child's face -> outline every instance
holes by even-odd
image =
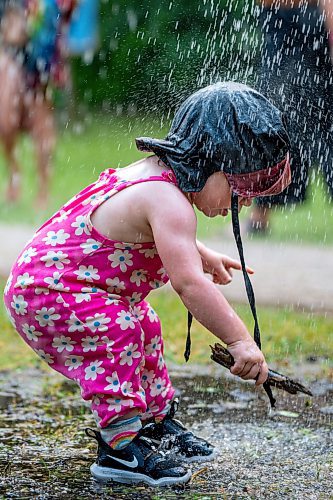
[[[197,209],[209,217],[214,217],[218,215],[226,216],[231,207],[231,193],[232,191],[225,175],[221,172],[217,172],[209,177],[203,189],[197,193],[192,193],[192,200]],[[252,202],[251,198],[239,197],[239,212],[243,206],[250,206]]]

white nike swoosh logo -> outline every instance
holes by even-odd
[[[110,458],[119,462],[124,465],[128,467],[133,468],[137,467],[138,463],[138,461],[136,457],[134,457],[132,461],[129,461],[123,460],[114,456],[108,455],[106,455]]]

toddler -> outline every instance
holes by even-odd
[[[21,336],[48,365],[80,385],[82,397],[90,402],[99,430],[86,430],[87,434],[98,441],[98,457],[90,470],[97,480],[112,480],[125,483],[143,482],[155,486],[187,482],[192,474],[185,463],[213,459],[214,449],[208,442],[195,436],[174,419],[176,408],[174,392],[163,357],[163,344],[159,317],[146,300],[148,293],[162,286],[169,280],[190,313],[205,327],[226,344],[235,361],[231,372],[246,380],[255,379],[258,386],[266,381],[268,370],[264,357],[243,323],[213,283],[226,284],[232,280],[232,269],[242,269],[239,262],[211,250],[197,240],[195,207],[209,217],[228,215],[232,196],[239,208],[249,206],[254,196],[278,193],[291,182],[288,155],[289,141],[278,110],[260,94],[245,85],[230,83],[218,83],[202,89],[190,96],[178,109],[166,140],[137,138],[137,148],[153,154],[125,168],[105,170],[96,181],[71,199],[36,232],[14,264],[5,291],[4,300],[11,321]],[[169,453],[161,452],[160,442]]]

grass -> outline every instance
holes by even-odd
[[[0,202],[0,220],[9,223],[24,223],[36,226],[40,224],[75,193],[89,183],[95,180],[99,173],[106,168],[123,166],[140,158],[140,153],[135,149],[134,137],[145,135],[164,137],[167,131],[167,124],[151,118],[103,116],[96,117],[88,116],[84,121],[73,126],[71,130],[60,127],[57,151],[55,155],[51,197],[48,209],[44,214],[33,210],[33,203],[36,192],[36,176],[32,146],[30,140],[24,136],[19,145],[19,156],[22,160],[24,185],[23,199],[18,205],[9,207],[4,201]],[[259,308],[259,315],[263,337],[264,350],[268,359],[280,361],[289,357],[316,355],[333,357],[333,346],[330,338],[333,328],[333,319],[322,316],[292,311],[287,309]],[[272,219],[272,231],[271,238],[282,241],[301,241],[319,244],[333,243],[333,231],[326,230],[333,226],[333,205],[329,204],[319,176],[312,179],[308,201],[295,209],[277,210]],[[163,322],[167,349],[167,358],[182,363],[186,328],[186,311],[174,295],[164,294],[152,296],[152,303],[159,313]],[[3,369],[39,363],[36,356],[12,330],[0,306],[0,365]],[[206,362],[209,357],[209,344],[215,339],[198,324],[194,322],[193,331],[193,361]],[[231,221],[217,218],[210,220],[199,214],[198,237],[209,238],[221,234],[226,225]],[[237,306],[237,310],[251,329],[252,321],[247,306]],[[5,166],[2,158],[0,158],[0,176],[3,180],[6,175]],[[0,200],[4,199],[5,182],[0,185]]]
[[[309,356],[325,357],[325,359],[333,359],[333,344],[331,340],[333,327],[333,317],[329,317],[284,309],[264,308],[260,307],[258,311],[262,333],[263,350],[268,361],[274,361],[281,363],[303,359]],[[166,359],[178,363],[182,363],[185,344],[187,315],[185,309],[177,295],[173,293],[161,291],[150,296],[151,303],[158,313],[162,321],[165,343]],[[0,305],[0,366],[2,370],[28,367],[28,366],[42,365],[38,358],[13,329],[6,316],[3,305]],[[213,336],[198,323],[194,321],[192,331],[192,349],[191,362],[204,364],[209,361],[210,353],[209,345],[217,339]],[[253,323],[248,306],[235,305],[236,310],[251,331]],[[4,283],[0,281],[0,291],[2,296]]]
[[[148,116],[141,117],[97,116],[87,115],[83,121],[74,125],[70,130],[63,125],[59,125],[58,145],[54,161],[54,166],[51,195],[48,209],[43,213],[34,210],[34,201],[37,188],[33,149],[29,138],[23,137],[18,148],[18,156],[22,162],[24,194],[22,201],[16,206],[8,206],[4,201],[0,201],[0,221],[11,223],[19,222],[38,226],[74,194],[89,183],[95,180],[99,173],[106,168],[123,166],[143,156],[135,149],[134,138],[139,136],[148,135],[158,137],[165,137],[167,130],[167,123]],[[307,202],[296,208],[278,209],[272,216],[271,223],[272,231],[271,238],[280,241],[299,241],[318,244],[333,244],[333,232],[328,230],[333,224],[333,205],[329,203],[319,175],[314,175],[310,187]],[[215,218],[209,220],[199,213],[198,233],[200,238],[209,238],[221,234],[226,225],[230,224],[230,219]],[[2,157],[0,157],[0,178],[6,179],[5,165]],[[4,200],[5,182],[0,185],[0,200]]]

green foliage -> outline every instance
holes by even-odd
[[[250,80],[258,44],[255,18],[252,0],[180,0],[176,2],[169,0],[125,0],[105,0],[101,5],[100,27],[101,37],[101,46],[92,63],[88,66],[78,59],[73,62],[73,66],[77,89],[81,98],[93,104],[108,106],[118,104],[133,105],[140,109],[152,110],[174,106],[187,95],[202,85],[224,78]]]
[[[331,339],[333,324],[333,318],[306,312],[296,312],[289,309],[260,308],[258,310],[261,325],[263,349],[268,361],[280,363],[304,359],[308,356],[318,356],[327,360],[327,369],[329,369],[328,360],[333,358],[333,346]],[[161,318],[164,334],[166,359],[173,362],[180,363],[184,362],[183,352],[185,347],[187,314],[185,308],[175,293],[160,291],[150,295],[149,300]],[[8,320],[2,302],[0,308],[0,365],[3,370],[37,365],[45,366],[14,330]],[[192,331],[192,346],[191,363],[209,363],[210,353],[209,345],[217,340],[203,327],[194,320]],[[236,309],[251,331],[253,327],[253,321],[248,305],[236,305]],[[4,282],[0,280],[0,296],[3,292]]]

